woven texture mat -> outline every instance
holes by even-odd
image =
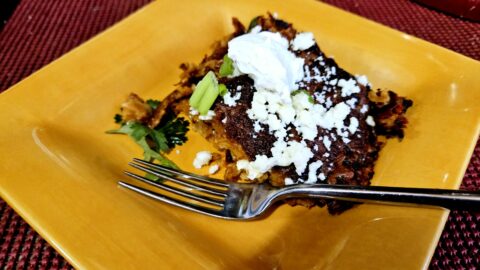
[[[10,19],[0,33],[0,92],[6,89],[126,16],[151,1],[148,0],[88,0],[64,1],[22,0]],[[480,60],[480,24],[461,20],[428,9],[406,0],[389,1],[377,0],[325,0],[329,3],[362,16],[445,47],[475,59]],[[71,269],[70,265],[18,216],[4,201],[0,199],[0,269]],[[430,269],[480,269],[480,212],[453,211],[450,215],[430,265]],[[462,184],[462,189],[480,190],[480,145],[478,142]]]

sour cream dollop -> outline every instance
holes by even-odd
[[[283,37],[278,33],[266,32],[268,31],[258,32],[254,31],[237,37],[228,42],[228,57],[233,60],[234,66],[238,73],[247,74],[254,80],[254,84],[257,90],[267,90],[278,94],[283,102],[287,104],[291,104],[291,92],[298,89],[297,82],[301,81],[304,76],[303,65],[304,67],[304,59],[295,56],[292,52],[288,50],[289,45],[288,40]]]

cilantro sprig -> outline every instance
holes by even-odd
[[[121,125],[120,128],[107,131],[108,134],[123,134],[127,135],[138,145],[144,150],[144,159],[152,162],[156,160],[161,165],[173,168],[178,169],[177,165],[163,155],[168,152],[177,145],[181,145],[187,140],[186,133],[188,130],[188,121],[181,117],[177,117],[171,113],[167,113],[162,122],[154,128],[151,128],[137,121],[130,121],[124,122],[119,114],[116,114],[114,118],[115,122]],[[154,110],[161,102],[154,100],[147,100],[147,104]]]

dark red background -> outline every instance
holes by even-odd
[[[45,65],[49,63],[149,2],[151,0],[92,0],[62,1],[22,0],[0,33],[0,92],[6,89]],[[406,0],[389,1],[375,0],[324,0],[331,4],[447,48],[475,59],[480,60],[480,25],[442,14]],[[57,253],[16,214],[4,201],[0,199],[0,269],[67,269],[72,267]],[[431,269],[480,269],[480,212],[452,211],[430,265]],[[480,145],[478,142],[462,184],[462,189],[480,190]],[[0,10],[5,11],[6,7],[0,3]],[[9,0],[3,3],[12,3],[16,0]],[[7,15],[11,12],[1,12]]]

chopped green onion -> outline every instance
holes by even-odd
[[[191,97],[190,98],[189,103],[191,107],[198,109],[199,104],[202,98],[209,87],[211,85],[217,81],[213,72],[209,71],[204,77],[196,86]]]
[[[314,100],[313,96],[309,95],[308,97],[308,101],[312,104],[316,103],[314,101]]]
[[[198,110],[201,115],[206,115],[218,96],[219,94],[219,85],[214,73],[210,70],[198,84],[190,99],[190,106]]]
[[[233,74],[234,70],[233,62],[232,59],[229,58],[226,54],[223,58],[223,62],[218,73],[223,77]]]
[[[206,115],[212,106],[219,94],[219,90],[218,83],[214,83],[216,84],[211,84],[207,90],[206,91],[199,104],[197,109],[201,115]]]
[[[302,93],[308,96],[308,101],[313,104],[314,104],[314,99],[312,95],[310,95],[310,94],[307,90],[301,89],[297,90],[296,90],[291,93],[292,96],[294,96],[298,94]]]
[[[309,95],[308,91],[303,89],[298,89],[300,90],[296,90],[291,93],[291,96],[294,96],[298,94],[303,93]]]
[[[219,95],[224,96],[228,91],[227,87],[223,84],[219,84],[218,87],[219,91]]]

